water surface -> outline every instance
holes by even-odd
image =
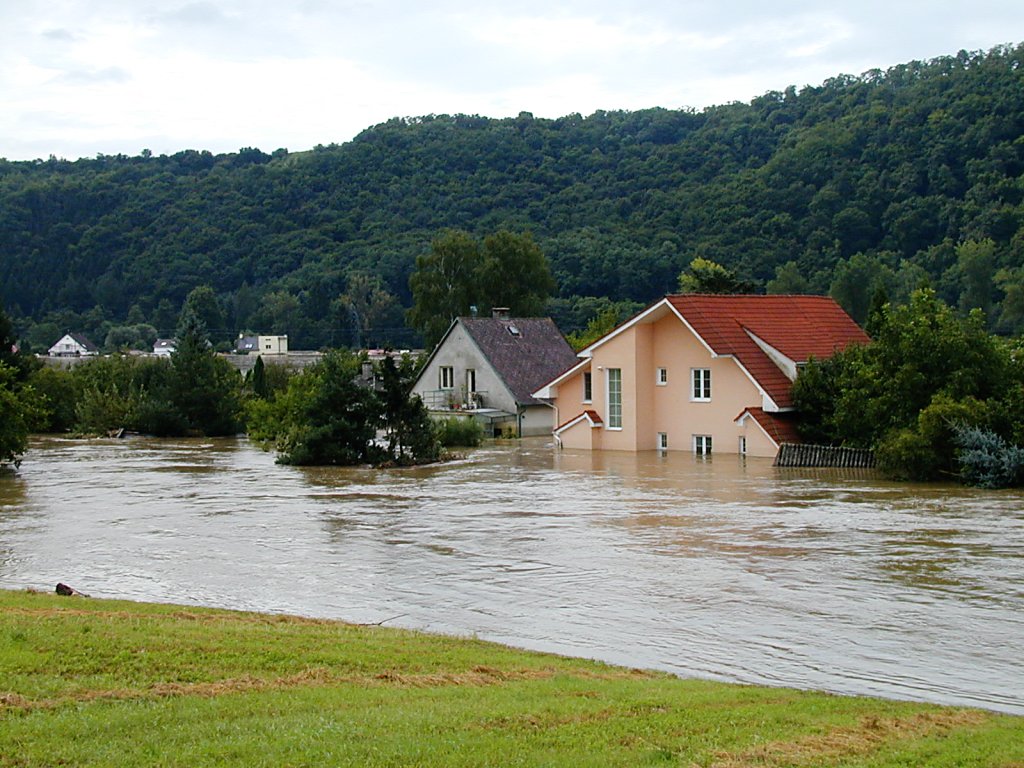
[[[294,613],[481,637],[514,645],[709,678],[969,705],[1024,714],[1024,493],[886,483],[866,472],[773,469],[768,462],[721,455],[708,462],[685,454],[556,452],[542,440],[489,445],[452,464],[406,470],[285,468],[245,440],[39,440],[34,442],[17,476],[0,476],[0,588],[51,588],[60,580],[97,596]]]

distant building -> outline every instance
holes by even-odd
[[[98,348],[82,334],[72,333],[67,333],[57,342],[48,349],[48,355],[55,357],[73,357],[96,356],[99,352]]]
[[[288,353],[288,335],[254,335],[248,336],[240,334],[236,343],[235,348],[236,353],[249,354],[274,355]]]
[[[168,357],[176,351],[176,339],[157,339],[153,347],[153,354],[162,357]]]

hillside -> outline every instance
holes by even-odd
[[[409,303],[408,277],[416,255],[446,226],[483,234],[503,228],[532,231],[550,259],[560,290],[552,309],[567,331],[584,324],[597,303],[577,297],[606,297],[644,302],[674,289],[678,274],[696,254],[718,261],[763,287],[832,292],[857,315],[878,282],[898,297],[927,278],[950,303],[986,306],[996,326],[1016,332],[1024,319],[1024,44],[830,79],[819,86],[768,93],[751,101],[692,111],[599,112],[587,117],[491,119],[464,115],[398,119],[370,128],[348,143],[295,154],[244,149],[226,156],[191,150],[168,156],[106,156],[76,161],[0,162],[0,299],[23,330],[71,327],[102,338],[111,325],[147,323],[169,333],[185,295],[197,285],[211,284],[225,310],[223,339],[246,327],[290,333],[295,347],[346,343],[357,317],[369,341],[409,343],[401,306]],[[983,245],[957,251],[965,239]]]

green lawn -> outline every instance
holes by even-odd
[[[1024,719],[980,711],[680,679],[663,674],[516,650],[480,641],[290,617],[0,591],[0,766],[102,765],[443,766],[998,766],[1024,768]]]

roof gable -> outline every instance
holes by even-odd
[[[531,394],[538,388],[578,361],[575,354],[550,318],[482,318],[462,317],[457,320],[511,392],[517,403],[528,406],[539,402]]]
[[[727,295],[689,294],[670,296],[666,299],[693,330],[719,356],[733,356],[780,408],[791,407],[791,380],[765,350],[764,344],[797,364],[804,363],[811,357],[826,358],[854,343],[866,343],[870,341],[866,333],[829,297],[782,295]]]

